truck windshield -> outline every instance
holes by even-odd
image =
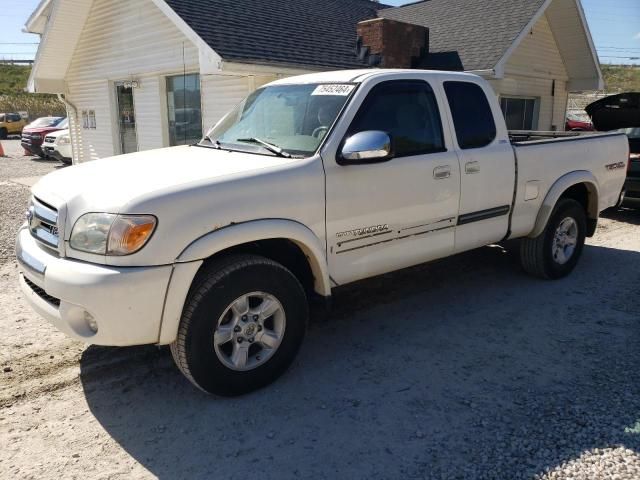
[[[223,148],[227,149],[256,152],[274,153],[273,146],[279,149],[287,155],[302,157],[311,156],[316,151],[355,89],[355,84],[303,84],[301,85],[281,85],[265,87],[254,92],[212,128],[203,142],[209,141]]]

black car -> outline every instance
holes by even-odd
[[[630,151],[630,156],[627,177],[625,184],[625,190],[626,198],[631,198],[640,199],[640,128],[629,128],[624,130],[629,139]]]
[[[591,118],[595,129],[599,131],[608,131],[617,130],[626,133],[629,139],[630,153],[627,178],[620,198],[640,199],[640,92],[630,92],[603,98],[589,105],[585,109]]]

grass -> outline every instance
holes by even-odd
[[[626,92],[640,92],[640,66],[622,65],[601,65],[606,87],[606,91],[611,93]]]
[[[6,65],[0,64],[0,112],[4,113],[9,112],[28,112],[29,118],[33,119],[48,115],[57,116],[66,115],[64,106],[54,95],[34,94],[29,94],[24,91],[27,85],[28,80],[32,67],[16,65]]]
[[[27,85],[27,83],[32,67],[16,65],[0,65],[0,95],[18,94],[23,92]]]

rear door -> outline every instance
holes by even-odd
[[[515,163],[513,150],[505,131],[500,131],[494,119],[501,114],[496,102],[490,103],[486,95],[494,95],[488,87],[469,81],[445,81],[443,85],[450,109],[454,141],[457,145],[461,171],[461,190],[460,205],[456,232],[455,251],[459,252],[486,245],[503,239],[507,233],[509,224],[509,214],[513,201],[515,182]]]
[[[342,284],[448,255],[453,251],[459,191],[460,174],[457,155],[451,146],[448,126],[441,121],[441,110],[447,107],[441,95],[437,95],[426,80],[416,79],[380,81],[369,89],[363,84],[352,102],[353,106],[331,138],[331,145],[323,153],[326,176],[326,212],[328,257],[332,281]],[[340,166],[336,161],[336,155],[344,139],[360,131],[384,131],[390,135],[395,156],[389,161],[375,164]]]

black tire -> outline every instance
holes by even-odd
[[[0,129],[0,140],[4,140],[7,139],[8,135],[8,131],[4,128]]]
[[[586,236],[586,215],[583,205],[572,199],[561,199],[555,207],[544,231],[538,237],[522,239],[520,253],[521,263],[525,271],[530,274],[545,279],[560,279],[571,273],[575,267],[582,253]],[[572,254],[565,263],[560,263],[554,259],[553,252],[554,237],[559,226],[566,218],[572,218],[577,223],[577,242]]]
[[[171,344],[171,352],[176,364],[184,375],[196,386],[205,392],[222,396],[236,396],[256,390],[270,384],[283,374],[294,360],[303,340],[309,315],[308,305],[305,291],[296,277],[283,266],[269,259],[254,255],[234,255],[213,263],[199,273],[194,281],[185,305],[176,341]],[[286,317],[286,326],[280,345],[266,362],[248,371],[233,370],[222,362],[215,351],[213,338],[219,319],[236,299],[251,292],[265,292],[275,297],[281,304]]]
[[[72,165],[72,159],[63,157],[62,159],[61,157],[61,163],[62,163],[67,166]]]

